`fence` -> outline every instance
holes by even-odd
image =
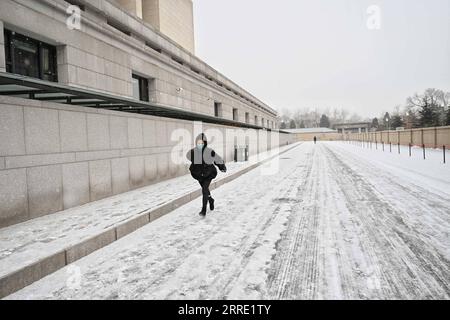
[[[396,143],[390,142],[389,143],[367,140],[351,140],[346,140],[347,143],[355,145],[363,148],[379,150],[385,152],[394,153],[398,152],[398,154],[408,152],[410,159],[412,156],[412,149],[417,147],[410,143],[405,148],[405,145],[401,144],[399,139]],[[428,159],[427,158],[427,153],[432,154],[435,159],[436,157],[436,153],[439,148],[431,149],[426,148],[425,144],[421,145],[419,151],[421,148],[421,154],[424,160]],[[449,149],[444,144],[439,152],[442,154],[442,161],[445,165],[447,162],[447,153]]]
[[[343,140],[354,141],[371,142],[373,143],[412,146],[418,146],[428,148],[443,148],[450,149],[450,126],[446,126],[444,127],[437,127],[413,129],[398,131],[386,131],[363,133],[347,133],[343,135]]]

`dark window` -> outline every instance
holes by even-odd
[[[77,0],[65,0],[65,2],[69,3],[69,4],[78,6],[81,9],[79,10],[85,11],[85,6],[82,4]]]
[[[149,83],[148,79],[135,75],[132,76],[133,90],[133,97],[137,100],[149,102]]]
[[[40,79],[56,82],[57,76],[56,47],[28,37],[9,30],[5,30],[5,47],[7,72],[13,73]]]
[[[56,71],[57,67],[56,54],[56,48],[53,47],[46,44],[42,44],[40,50],[40,55],[41,59],[40,63],[42,75],[42,79],[44,80],[51,81],[56,81]]]
[[[5,30],[4,34],[5,38],[5,51],[6,57],[5,55],[6,61],[6,68],[7,72],[11,72],[12,68],[11,48],[10,32],[9,32]]]
[[[238,121],[238,109],[234,108],[233,111],[233,119],[234,121]]]
[[[245,120],[248,125],[250,122],[250,116],[248,112],[245,114]]]
[[[259,117],[255,116],[255,125],[258,125],[258,118]]]
[[[214,113],[215,117],[221,117],[222,115],[222,104],[218,102],[215,102],[214,105]]]

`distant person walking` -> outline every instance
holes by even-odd
[[[314,136],[314,144],[318,143],[317,142],[317,138],[318,137]]]
[[[212,212],[214,209],[214,204],[215,200],[211,197],[209,187],[213,179],[215,179],[217,175],[217,171],[215,166],[217,166],[221,172],[226,172],[227,169],[223,160],[213,149],[207,147],[208,143],[206,135],[202,133],[196,139],[196,147],[190,150],[186,155],[187,159],[191,162],[190,168],[189,169],[193,178],[197,180],[202,188],[202,208],[199,214],[204,217],[206,214],[208,201]]]

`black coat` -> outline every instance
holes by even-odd
[[[217,177],[217,171],[216,166],[222,171],[226,171],[226,167],[223,160],[213,149],[209,148],[205,145],[205,147],[201,150],[194,148],[189,151],[186,155],[187,159],[191,162],[190,168],[189,169],[193,178],[197,180],[213,179]]]

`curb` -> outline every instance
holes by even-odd
[[[0,278],[0,299],[24,288],[54,272],[108,245],[122,238],[182,206],[201,196],[201,188],[191,192],[151,210],[145,210],[139,213],[134,217],[111,228],[107,229],[96,235],[79,243],[73,245],[61,251],[51,255]],[[213,190],[223,185],[232,181],[267,162],[301,145],[300,143],[270,157],[214,182],[211,184],[210,189]]]

